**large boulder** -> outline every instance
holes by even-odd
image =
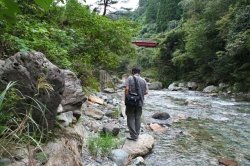
[[[122,149],[128,153],[132,156],[135,157],[140,156],[144,156],[150,153],[151,149],[152,149],[154,144],[154,140],[153,136],[152,136],[148,134],[144,134],[140,135],[137,141],[126,140],[125,144],[123,145]]]
[[[119,134],[120,130],[120,128],[118,124],[108,123],[106,123],[103,127],[104,134],[105,133],[107,133],[111,135],[116,136]]]
[[[85,115],[93,118],[97,120],[99,120],[103,118],[104,114],[105,113],[100,110],[100,109],[93,107],[85,107],[83,105],[81,109],[82,111]]]
[[[219,91],[219,88],[217,86],[211,85],[209,86],[208,86],[205,88],[203,90],[204,93],[215,93]]]
[[[87,142],[88,136],[87,132],[84,127],[81,123],[78,123],[72,127],[68,127],[63,133],[64,137],[57,139],[46,144],[44,148],[43,149],[46,154],[49,154],[48,161],[46,162],[46,166],[60,166],[64,165],[64,166],[68,165],[77,166],[82,166],[82,162],[81,157],[82,159],[82,153],[84,148],[87,148]]]
[[[162,83],[160,82],[151,82],[153,83],[149,83],[148,86],[149,90],[158,90],[162,89]]]
[[[179,86],[175,84],[177,83],[173,83],[168,86],[168,90],[173,91],[177,91],[183,89],[181,87],[177,87]]]
[[[32,118],[40,125],[49,129],[52,129],[57,113],[57,109],[62,100],[62,96],[64,91],[65,84],[64,75],[60,69],[56,66],[51,63],[42,53],[38,52],[33,53],[29,52],[20,52],[7,59],[4,64],[0,66],[0,92],[5,88],[7,83],[11,81],[16,81],[16,88],[26,97],[25,100],[20,100],[15,109],[15,112],[19,114],[21,113],[24,114],[32,107]],[[44,85],[48,85],[47,82],[53,87],[53,91],[49,91]],[[40,103],[41,109],[39,109],[33,99],[37,99]],[[42,80],[41,78],[43,78],[45,82],[38,82]],[[34,105],[34,107],[31,106]]]
[[[62,70],[63,75],[64,73],[65,79],[65,89],[63,93],[61,104],[63,108],[63,112],[70,111],[80,110],[82,105],[84,101],[88,100],[87,99],[83,91],[81,86],[80,81],[74,73],[68,70]]]

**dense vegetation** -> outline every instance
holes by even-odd
[[[236,91],[250,91],[250,13],[250,2],[247,0],[238,0],[234,1],[222,0],[177,0],[173,1],[165,0],[140,0],[138,8],[130,19],[140,22],[142,26],[136,37],[149,38],[159,41],[160,45],[157,51],[151,51],[153,54],[146,56],[142,54],[146,63],[150,63],[151,70],[147,70],[149,75],[156,75],[155,79],[162,81],[166,86],[174,81],[194,81],[202,83],[206,85],[217,85],[222,82],[232,85]],[[141,65],[141,55],[136,59]],[[144,67],[145,70],[149,69]]]
[[[19,51],[38,51],[43,53],[53,63],[59,66],[60,68],[69,69],[77,73],[77,74],[82,80],[83,85],[97,87],[97,85],[89,85],[96,82],[92,71],[102,69],[110,70],[111,69],[115,69],[121,61],[121,59],[126,59],[134,54],[135,50],[131,43],[131,37],[137,32],[137,23],[121,19],[115,21],[90,11],[88,7],[77,2],[77,0],[70,0],[64,5],[59,5],[54,1],[47,10],[41,10],[41,6],[39,6],[32,0],[27,1],[17,1],[20,11],[15,14],[17,21],[13,23],[13,19],[5,19],[9,22],[1,21],[0,38],[0,59],[5,59]],[[1,8],[5,8],[7,3],[0,2]]]

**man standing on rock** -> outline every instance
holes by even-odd
[[[126,88],[125,89],[125,98],[129,93],[132,94],[136,94],[140,97],[139,104],[138,106],[126,106],[127,124],[130,134],[131,135],[127,137],[127,139],[132,140],[137,140],[139,136],[140,132],[141,123],[142,107],[144,103],[144,95],[148,94],[148,87],[145,80],[144,79],[140,77],[140,69],[136,67],[135,66],[132,70],[132,74],[133,76],[130,76],[126,79],[125,84]],[[134,76],[135,76],[137,83],[138,95],[137,92],[135,82],[133,77]]]

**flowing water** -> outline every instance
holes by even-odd
[[[226,97],[227,96],[212,97],[201,92],[193,91],[156,91],[150,90],[149,95],[145,96],[145,105],[143,108],[143,114],[142,118],[145,123],[149,123],[152,115],[157,112],[168,112],[173,122],[170,126],[167,126],[167,132],[148,132],[155,137],[155,145],[150,154],[145,157],[145,161],[148,166],[201,166],[218,166],[218,159],[225,157],[231,160],[235,160],[242,166],[250,165],[250,102],[238,98]],[[187,119],[179,120],[177,119],[178,114],[184,115]],[[185,104],[186,99],[193,102],[189,104]]]

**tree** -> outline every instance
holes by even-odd
[[[145,18],[146,23],[152,23],[156,22],[156,17],[158,10],[158,4],[159,0],[149,0],[149,4],[146,12],[146,20]]]
[[[16,23],[17,19],[16,18],[16,14],[22,14],[22,12],[20,8],[20,4],[17,2],[13,0],[2,0],[4,1],[0,2],[0,21],[3,20],[7,21],[7,22],[12,24]],[[53,0],[32,0],[30,1],[34,2],[46,12],[48,11],[51,4],[52,4]],[[60,1],[63,3],[64,3],[64,0],[57,0]],[[26,1],[24,1],[24,3],[29,3]],[[85,0],[84,1],[85,3]],[[21,2],[22,4],[22,1]]]
[[[173,20],[180,20],[182,12],[181,7],[177,4],[182,0],[160,0],[159,11],[158,9],[157,17],[157,21],[158,32],[162,32],[166,30],[168,27],[168,23]]]
[[[101,15],[105,16],[107,12],[107,8],[114,4],[117,4],[118,2],[118,0],[99,0],[97,1],[98,5],[103,6],[103,14]]]

